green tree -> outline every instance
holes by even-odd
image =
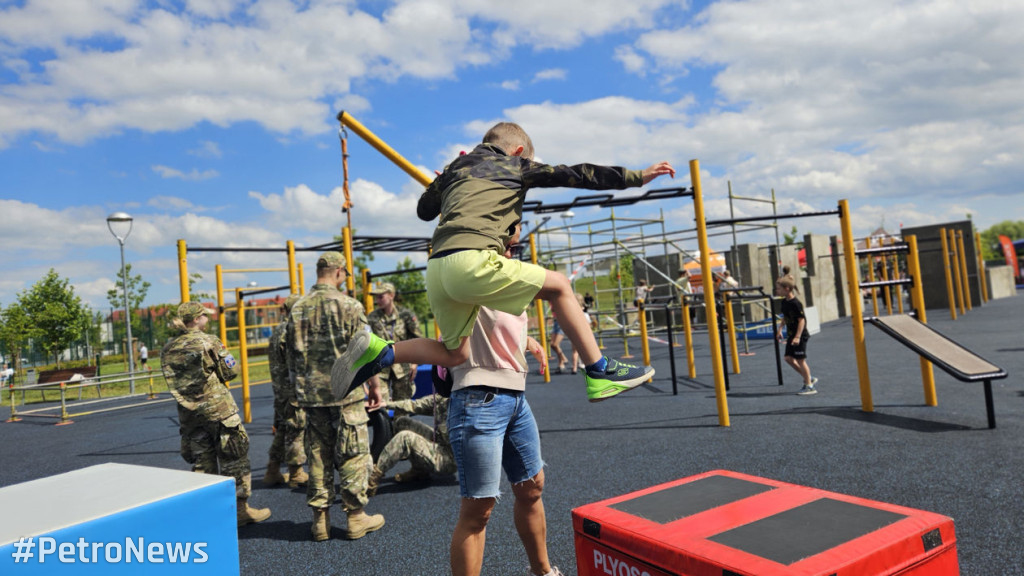
[[[996,224],[984,231],[980,232],[982,247],[982,252],[984,260],[993,260],[1002,258],[1001,253],[998,248],[999,243],[998,238],[999,235],[1006,235],[1012,240],[1024,238],[1024,221],[1011,221],[1007,220]]]
[[[48,273],[29,290],[19,294],[19,301],[34,329],[33,337],[45,354],[52,355],[59,368],[60,362],[59,354],[83,336],[89,322],[89,310],[74,293],[74,288],[69,285],[69,280],[61,277],[51,268]]]
[[[621,282],[624,289],[628,289],[634,285],[634,256],[629,253],[620,255],[618,262],[613,265],[610,270],[609,275],[610,280],[614,283],[617,275],[621,275]],[[630,302],[633,296],[629,295]]]
[[[35,334],[35,329],[24,310],[19,303],[14,303],[7,307],[0,309],[0,341],[7,352],[8,360],[16,372],[20,373],[22,352],[28,341]]]
[[[195,272],[189,274],[188,283],[189,297],[190,301],[211,300],[216,301],[215,295],[207,292],[199,292],[195,291],[194,286],[198,281],[202,280],[203,276],[199,273]]]
[[[388,277],[384,279],[394,284],[397,291],[400,295],[400,301],[401,305],[414,311],[419,319],[423,320],[430,317],[430,309],[425,290],[426,286],[425,277],[422,271],[415,271]],[[409,270],[415,268],[411,258],[407,257],[397,264],[397,270]]]
[[[783,245],[797,244],[801,246],[802,242],[797,242],[799,235],[797,227],[794,225],[789,233],[783,232]]]
[[[128,294],[128,303],[133,333],[141,327],[141,320],[136,313],[145,299],[151,285],[148,281],[144,281],[141,274],[132,275],[132,264],[125,264],[124,277],[119,269],[117,273],[117,281],[114,288],[108,290],[107,295],[108,301],[114,309],[123,309],[124,305],[123,293],[125,276],[127,276]]]

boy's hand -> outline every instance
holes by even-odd
[[[642,171],[643,179],[643,184],[645,185],[662,175],[668,174],[670,177],[674,178],[675,170],[669,162],[665,161],[654,164]]]

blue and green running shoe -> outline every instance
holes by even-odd
[[[656,372],[652,367],[635,366],[607,358],[607,365],[604,371],[590,370],[586,371],[587,393],[590,402],[599,402],[636,387],[652,378]]]
[[[354,388],[364,383],[374,375],[393,364],[394,355],[387,353],[394,342],[385,340],[366,330],[361,330],[350,341],[346,350],[335,362],[332,367],[330,385],[336,398],[344,398]]]

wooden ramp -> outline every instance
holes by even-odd
[[[983,381],[989,428],[996,428],[991,386],[991,380],[1008,377],[1006,371],[994,365],[913,317],[905,314],[882,317],[874,317],[866,319],[871,323],[957,379],[967,382]]]

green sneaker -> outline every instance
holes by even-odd
[[[587,393],[590,402],[599,402],[636,387],[654,376],[655,372],[654,368],[626,364],[606,357],[607,365],[605,371],[586,371]]]
[[[366,330],[360,330],[350,341],[346,350],[335,362],[332,367],[330,384],[335,398],[344,398],[354,388],[362,384],[374,375],[393,364],[394,356],[390,354],[390,361],[385,359],[393,342],[385,340]]]

